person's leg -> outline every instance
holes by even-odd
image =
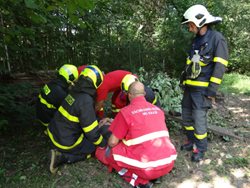
[[[109,129],[110,125],[103,125],[99,130],[101,135],[103,135],[104,139],[108,141],[108,140],[112,133],[111,134],[111,130],[110,132]]]
[[[124,168],[118,165],[116,161],[114,159],[112,153],[112,148],[111,151],[109,147],[105,147],[107,148],[97,148],[95,154],[96,158],[101,162],[107,166],[109,170],[111,173],[113,168],[121,177],[122,178],[133,186],[140,185],[138,184],[144,185],[150,182],[149,181],[149,180],[144,179],[139,176],[130,169]]]
[[[195,133],[194,132],[195,139],[195,143],[196,147],[193,153],[191,160],[195,162],[197,162],[203,159],[204,155],[204,154],[207,150],[208,143],[207,142],[207,112],[210,107],[211,109],[211,101],[204,96],[201,92],[196,92],[195,94],[194,92],[192,96],[193,100],[193,112],[192,110],[193,117],[195,124],[194,123]]]
[[[50,170],[52,174],[55,174],[57,171],[59,166],[65,163],[74,163],[80,161],[85,160],[91,157],[91,154],[95,151],[95,147],[93,143],[89,142],[87,139],[83,139],[81,143],[72,149],[66,150],[62,148],[57,148],[56,146],[52,145],[53,150],[52,148],[50,151],[49,157],[50,159]]]
[[[192,100],[191,96],[190,91],[186,89],[183,96],[182,103],[182,125],[187,137],[187,139],[181,147],[181,150],[185,150],[190,151],[193,149],[194,137],[194,126],[193,128],[194,123],[192,115]]]

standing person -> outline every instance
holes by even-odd
[[[129,105],[121,109],[111,124],[109,129],[112,133],[108,141],[108,147],[105,149],[97,148],[96,153],[96,158],[109,167],[110,170],[115,169],[122,178],[136,188],[148,188],[152,187],[152,183],[150,181],[158,178],[170,172],[174,165],[174,162],[177,156],[175,148],[172,144],[169,137],[169,133],[165,123],[165,119],[164,112],[156,106],[146,101],[144,85],[141,82],[137,81],[131,84],[128,90],[128,96],[130,101]]]
[[[36,112],[38,120],[47,128],[48,125],[57,110],[68,93],[68,87],[71,85],[77,80],[78,76],[77,68],[73,65],[69,64],[65,64],[59,69],[57,77],[55,80],[53,80],[47,84],[45,84],[43,88],[42,88],[37,100],[36,105]]]
[[[121,109],[129,104],[128,93],[128,89],[131,84],[136,81],[139,81],[137,77],[136,76],[131,74],[128,74],[122,79],[121,84],[121,90],[117,97],[113,100],[113,114],[115,117],[120,110]],[[154,92],[150,87],[146,86],[145,87],[145,95],[146,101],[151,103],[159,107],[160,109],[160,103],[156,96]]]
[[[216,92],[222,81],[222,78],[228,64],[228,49],[227,44],[222,34],[212,29],[210,25],[223,21],[222,18],[212,16],[203,5],[195,5],[188,8],[184,14],[184,19],[182,23],[187,25],[189,31],[196,35],[192,43],[192,46],[187,59],[185,71],[183,73],[181,83],[184,87],[184,94],[182,102],[182,114],[183,124],[187,137],[187,141],[180,149],[189,151],[193,150],[191,161],[198,162],[204,158],[204,154],[207,150],[207,112],[210,107],[211,109],[212,104],[215,100]]]
[[[71,163],[86,159],[90,157],[90,154],[94,152],[96,146],[104,147],[106,145],[106,141],[103,138],[98,127],[98,122],[96,117],[95,108],[94,109],[95,103],[96,89],[100,86],[103,80],[103,74],[97,66],[92,65],[85,67],[74,87],[70,91],[62,103],[48,127],[48,134],[51,141],[53,149],[50,152],[50,170],[52,174],[56,173],[60,164],[65,163]]]
[[[99,117],[101,118],[104,116],[104,112],[103,107],[104,109],[104,105],[105,99],[106,101],[108,97],[108,93],[109,93],[113,92],[112,99],[112,105],[113,103],[113,102],[121,91],[120,85],[122,80],[127,74],[131,74],[131,72],[123,70],[117,70],[110,72],[105,75],[104,78],[102,85],[97,89],[96,106],[96,110]],[[114,113],[115,109],[113,105],[112,109],[113,108],[112,110]]]

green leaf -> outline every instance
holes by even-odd
[[[29,17],[34,23],[38,24],[42,24],[47,22],[47,19],[41,15],[35,12],[31,11],[29,13]]]
[[[84,9],[91,9],[95,6],[94,5],[93,1],[87,0],[76,0],[76,4],[80,7]]]
[[[26,7],[33,9],[38,9],[38,7],[35,2],[34,0],[25,0],[25,3]]]

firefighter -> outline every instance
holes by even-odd
[[[47,128],[48,125],[57,110],[61,104],[63,100],[67,95],[69,86],[74,84],[73,83],[78,79],[78,75],[77,68],[73,65],[69,64],[65,64],[59,69],[58,74],[56,79],[51,81],[42,88],[37,100],[36,105],[36,110],[37,118],[41,123],[43,125]]]
[[[211,25],[222,21],[222,18],[212,16],[203,5],[194,5],[187,9],[183,16],[184,16],[182,24],[186,24],[189,31],[195,34],[195,35],[189,55],[186,62],[186,67],[182,75],[181,83],[184,89],[184,92],[182,102],[182,112],[183,126],[187,136],[187,142],[181,146],[181,150],[193,151],[191,158],[192,161],[197,162],[201,161],[204,157],[204,155],[207,150],[207,112],[212,106],[212,104],[215,100],[216,92],[222,81],[222,78],[228,64],[228,48],[225,39],[221,33],[214,30],[210,27]]]
[[[129,105],[121,109],[111,124],[109,129],[112,133],[108,141],[108,147],[104,148],[97,148],[96,153],[96,158],[109,167],[109,170],[115,169],[122,178],[136,188],[149,188],[153,186],[151,180],[156,179],[170,172],[174,165],[174,162],[177,156],[175,148],[171,142],[169,137],[169,133],[165,123],[165,119],[164,112],[156,106],[146,101],[144,85],[140,81],[135,81],[129,86],[128,93],[128,97],[130,101]]]
[[[103,118],[104,116],[104,103],[107,99],[108,97],[108,93],[113,93],[111,101],[113,105],[113,102],[119,94],[121,90],[120,85],[122,80],[127,74],[131,74],[131,72],[123,70],[116,70],[108,73],[104,76],[104,80],[102,84],[97,90],[96,107],[96,111],[99,118]]]
[[[89,65],[84,69],[74,87],[70,91],[68,95],[67,95],[53,118],[50,123],[47,131],[53,147],[50,152],[50,170],[52,174],[56,173],[60,164],[65,163],[71,163],[75,162],[89,158],[94,151],[96,146],[104,147],[106,145],[106,141],[103,138],[98,127],[98,123],[95,112],[95,103],[96,89],[100,86],[103,81],[103,74],[97,66],[93,65]]]
[[[127,74],[122,80],[121,85],[121,90],[117,97],[113,100],[112,109],[113,115],[115,116],[120,110],[122,108],[129,104],[128,95],[127,96],[129,86],[135,81],[138,81],[138,79],[135,75],[131,74]],[[154,92],[150,87],[146,86],[145,87],[145,93],[146,93],[145,97],[147,101],[159,107],[160,107],[160,103],[156,96]]]

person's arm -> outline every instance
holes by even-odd
[[[109,139],[108,142],[108,146],[112,148],[112,147],[116,146],[119,142],[119,139],[113,134],[112,134]]]
[[[112,122],[109,129],[112,133],[110,137],[109,138],[108,142],[108,146],[111,147],[111,148],[116,146],[119,142],[121,140],[126,136],[128,131],[128,127],[126,121],[123,116],[122,111],[120,111]]]
[[[92,99],[86,99],[87,97],[86,95],[84,102],[83,100],[81,104],[79,104],[80,108],[80,117],[79,115],[80,124],[85,135],[87,139],[95,145],[98,146],[103,147],[107,144],[106,141],[100,133],[99,130],[98,122],[96,118],[95,111],[93,105]],[[84,109],[88,109],[88,111],[87,111]]]
[[[222,81],[222,78],[228,64],[228,49],[227,44],[223,36],[223,37],[217,40],[216,39],[215,46],[216,47],[215,49],[214,60],[213,58],[214,64],[215,62],[214,69],[212,75],[210,79],[209,85],[207,91],[207,96],[208,98],[212,98],[215,97],[216,93],[217,90]]]
[[[95,110],[98,111],[99,111],[103,108],[104,104],[104,100],[100,100],[102,101],[97,101],[95,105]]]

